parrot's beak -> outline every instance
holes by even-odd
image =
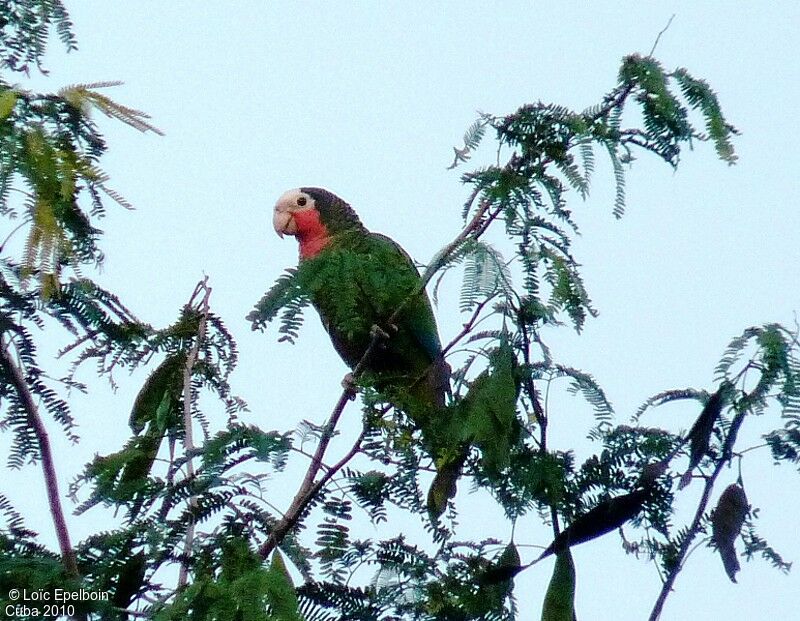
[[[282,238],[284,234],[293,236],[297,234],[297,225],[291,212],[284,209],[283,210],[279,204],[275,209],[273,219],[273,227],[277,234]]]

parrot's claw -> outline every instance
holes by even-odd
[[[348,394],[349,400],[354,400],[356,393],[356,386],[354,378],[352,373],[348,372],[342,380],[341,384],[343,388]]]
[[[378,338],[379,339],[386,340],[390,338],[389,334],[386,333],[381,327],[376,324],[373,324],[370,330],[370,336],[374,339]]]

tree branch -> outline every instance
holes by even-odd
[[[289,508],[272,530],[268,538],[260,548],[260,553],[263,558],[267,558],[270,554],[283,540],[288,533],[297,523],[314,496],[319,492],[335,473],[345,465],[358,451],[364,436],[364,429],[345,457],[327,470],[318,481],[314,480],[322,466],[324,456],[339,420],[347,403],[352,400],[354,394],[353,389],[348,387],[344,389],[326,424],[319,443],[308,468],[303,481]],[[361,365],[373,347],[374,339],[367,352],[357,367]],[[356,377],[356,370],[352,375]]]
[[[0,365],[16,391],[29,422],[35,433],[39,446],[49,507],[54,524],[64,566],[68,574],[78,577],[79,574],[75,552],[72,546],[62,507],[52,452],[47,431],[25,378],[22,368],[12,359],[6,346],[0,340]]]
[[[195,473],[192,458],[194,448],[192,428],[192,411],[193,397],[191,383],[194,366],[197,360],[202,341],[205,337],[207,316],[209,311],[209,301],[212,289],[207,284],[208,278],[207,276],[197,284],[188,304],[189,307],[193,307],[197,297],[202,291],[203,295],[197,308],[200,315],[196,337],[185,363],[183,375],[183,399],[184,447],[187,454],[186,469],[186,479],[194,479]],[[188,580],[188,562],[194,537],[194,520],[188,524],[186,531],[182,558],[178,581],[179,588],[187,584]],[[195,508],[197,501],[193,494],[189,501],[190,508]]]
[[[484,307],[498,295],[494,294],[486,298],[476,305],[472,314],[468,321],[464,323],[462,329],[442,350],[442,356],[446,355],[463,337],[470,333],[475,326]]]
[[[459,234],[435,256],[431,263],[422,275],[418,290],[422,291],[437,271],[438,271],[453,252],[471,235],[476,238],[483,232],[490,222],[496,218],[501,208],[497,208],[486,218],[487,222],[484,222],[484,218],[492,203],[484,199],[471,220]],[[396,317],[405,305],[405,301],[395,312],[391,317],[396,319]],[[407,302],[412,296],[406,299]]]

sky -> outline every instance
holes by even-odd
[[[102,245],[107,258],[98,282],[119,294],[141,319],[162,327],[174,320],[200,278],[209,275],[213,306],[239,341],[241,360],[233,389],[251,405],[245,420],[266,429],[288,429],[304,418],[321,424],[336,402],[345,368],[310,312],[296,346],[276,342],[276,330],[253,334],[244,317],[284,269],[297,261],[296,244],[276,238],[270,224],[272,204],[287,188],[325,186],[350,202],[368,227],[392,236],[423,264],[458,233],[467,190],[448,166],[464,132],[480,111],[501,115],[533,101],[554,102],[579,110],[594,104],[614,86],[621,57],[632,52],[647,54],[672,14],[675,19],[659,40],[655,55],[668,69],[683,66],[717,90],[727,118],[743,132],[735,141],[740,162],[729,168],[704,143],[685,153],[677,172],[644,153],[627,175],[628,212],[619,222],[612,217],[613,179],[609,165],[599,162],[589,200],[572,195],[570,204],[582,232],[574,248],[598,314],[579,335],[564,328],[546,336],[560,362],[591,372],[604,388],[624,424],[647,397],[667,388],[713,388],[713,369],[729,340],[747,327],[777,320],[791,326],[800,303],[796,272],[800,259],[796,138],[794,129],[800,80],[796,38],[800,9],[798,3],[640,2],[202,2],[67,0],[80,50],[66,55],[54,41],[44,63],[50,72],[21,85],[50,92],[69,84],[121,79],[125,84],[106,92],[118,102],[148,112],[165,136],[145,135],[100,116],[98,122],[111,147],[103,162],[113,187],[137,207],[133,212],[109,205]],[[798,572],[784,576],[762,561],[744,563],[736,585],[727,580],[717,555],[702,546],[690,556],[661,619],[722,618],[738,621],[764,617],[791,618],[800,606]],[[652,564],[624,556],[614,535],[576,548],[578,618],[645,619],[661,586]],[[114,393],[102,385],[74,402],[83,442],[75,448],[56,439],[63,489],[95,451],[108,452],[126,439],[129,406],[145,374],[138,371]],[[773,467],[768,453],[754,451],[743,465],[749,502],[760,509],[759,531],[788,560],[800,558],[800,543],[792,527],[800,508],[797,470]],[[553,446],[588,456],[585,432],[592,422],[589,407],[571,396],[553,395]],[[457,500],[462,513],[459,537],[509,536],[509,526],[463,483]],[[10,495],[35,515],[46,542],[49,530],[40,471],[30,467],[12,475]],[[521,574],[516,580],[521,619],[537,616],[552,567],[544,564]],[[436,311],[444,343],[461,330],[455,275],[448,280]],[[686,430],[697,414],[696,407],[671,405],[650,413],[643,424]],[[549,533],[534,514],[517,526],[516,540],[546,546]],[[103,515],[69,517],[75,540],[93,531]],[[757,445],[759,434],[780,425],[773,411],[769,420],[748,421],[746,431]],[[675,519],[684,519],[701,486],[694,485]],[[737,477],[733,469],[722,476],[717,494]],[[492,148],[475,156],[475,165],[492,161]],[[351,406],[350,432],[358,425],[357,409]]]

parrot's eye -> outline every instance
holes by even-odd
[[[304,197],[299,197],[296,202],[298,206],[305,206],[307,202],[307,199]]]

